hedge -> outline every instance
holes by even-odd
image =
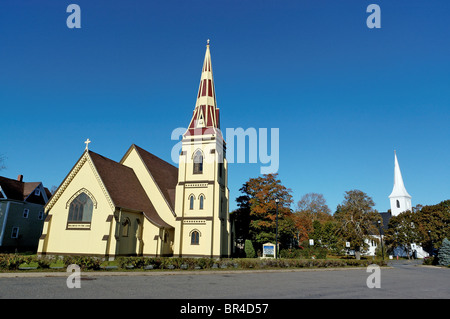
[[[110,264],[114,265],[113,269],[121,270],[138,269],[146,270],[151,269],[176,269],[185,270],[208,269],[256,269],[291,268],[309,268],[316,267],[320,268],[343,267],[366,267],[375,262],[371,260],[337,259],[273,259],[239,258],[235,259],[227,258],[222,259],[202,258],[185,258],[163,257],[119,257],[113,262],[105,262],[102,258],[85,256],[66,256],[62,258],[45,256],[46,257],[30,256],[26,256],[11,254],[0,254],[0,271],[4,271],[19,270],[20,265],[33,264],[37,264],[39,270],[49,270],[55,268],[67,268],[68,265],[73,264],[80,266],[81,270],[96,270],[111,269],[111,267],[104,267]],[[386,264],[381,261],[377,263],[381,266]]]

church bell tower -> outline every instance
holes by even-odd
[[[176,189],[176,205],[175,210],[177,223],[174,244],[174,255],[181,257],[229,257],[230,251],[229,191],[227,184],[227,177],[226,144],[220,130],[219,113],[216,102],[216,98],[211,61],[210,46],[208,40],[195,107],[188,127],[182,138],[182,147],[179,159],[179,168],[178,183]]]
[[[411,196],[407,192],[403,182],[402,176],[399,165],[396,153],[394,150],[395,159],[394,157],[394,184],[392,192],[389,197],[390,201],[391,212],[392,216],[396,216],[403,212],[408,210],[412,210]]]

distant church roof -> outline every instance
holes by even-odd
[[[152,222],[160,227],[173,228],[173,227],[164,222],[158,214],[155,208],[148,197],[144,189],[140,183],[133,169],[89,150],[89,155],[93,162],[101,179],[105,186],[115,206],[122,208],[141,212]]]
[[[406,197],[411,198],[411,197],[406,190],[406,189],[403,182],[402,176],[397,158],[396,152],[394,152],[395,156],[394,175],[394,184],[392,192],[389,197],[389,198],[398,197]]]

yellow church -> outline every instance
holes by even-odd
[[[83,255],[96,256],[112,259],[118,256],[229,257],[231,252],[231,226],[229,214],[229,191],[227,185],[228,168],[225,156],[226,145],[220,130],[219,117],[215,94],[209,42],[208,40],[195,107],[187,130],[182,137],[178,168],[170,164],[138,146],[133,144],[118,163],[88,149],[89,138],[86,142],[86,149],[45,206],[46,217],[38,248],[38,255]]]

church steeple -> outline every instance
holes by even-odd
[[[391,209],[392,215],[396,216],[396,215],[407,210],[411,210],[412,207],[411,202],[411,197],[405,188],[400,168],[395,150],[394,152],[394,184],[392,192],[389,196],[391,204]]]
[[[187,131],[185,135],[193,135],[202,134],[208,128],[215,132],[214,128],[220,128],[219,117],[219,110],[217,107],[211,59],[209,40],[207,40],[206,51],[203,64],[200,83],[193,115]],[[199,129],[195,131],[195,133],[193,129]]]
[[[228,234],[232,233],[229,213],[228,164],[226,158],[226,145],[219,128],[219,111],[217,107],[211,60],[209,41],[208,41],[202,69],[200,83],[193,115],[188,128],[182,139],[182,146],[179,158],[178,181],[175,193],[175,209],[177,224],[174,239],[174,256],[201,256],[215,258],[229,256],[231,252],[231,246]]]

